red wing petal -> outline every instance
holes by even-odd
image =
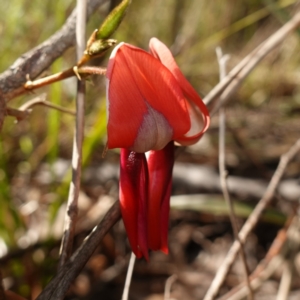
[[[148,211],[148,248],[154,250],[161,250],[166,253],[168,252],[167,239],[169,216],[169,207],[172,179],[172,172],[174,161],[174,144],[172,140],[164,149],[157,151],[150,151],[147,159],[149,174],[149,188]]]
[[[161,245],[160,250],[166,254],[168,254],[168,241],[169,221],[170,205],[170,201],[172,185],[172,176],[169,180],[164,197],[162,201],[160,218],[161,226]]]
[[[146,221],[147,215],[148,180],[147,162],[144,154],[136,153],[126,149],[121,149],[120,164],[120,192],[119,194],[122,216],[126,230],[132,250],[138,258],[144,256],[148,261],[147,230],[147,225]]]
[[[179,143],[186,146],[194,144],[201,138],[204,133],[208,128],[210,123],[210,118],[209,113],[204,103],[201,101],[202,105],[200,106],[196,104],[195,103],[193,98],[192,100],[188,99],[188,105],[189,113],[191,120],[191,127],[189,131],[185,134],[177,139],[175,140]]]
[[[186,145],[195,143],[199,140],[208,127],[210,122],[209,113],[205,105],[202,100],[194,89],[184,76],[176,63],[172,54],[168,48],[162,42],[155,38],[151,38],[149,45],[151,54],[158,59],[169,69],[176,79],[189,103],[188,104],[188,108],[191,119],[191,130],[187,133],[176,139],[176,141]]]

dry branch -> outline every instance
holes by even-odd
[[[3,279],[2,275],[2,271],[0,269],[0,300],[4,300],[6,299],[4,290],[3,283],[2,279]]]
[[[220,83],[215,86],[203,100],[209,107],[212,115],[222,106],[228,101],[237,90],[245,79],[249,74],[258,64],[261,60],[284,40],[286,39],[289,34],[297,29],[300,25],[300,12],[299,12],[293,16],[293,18],[284,25],[272,35],[268,39],[262,43],[248,55],[232,70],[228,74]]]
[[[284,245],[286,244],[288,237],[288,229],[289,231],[294,217],[288,219],[283,229],[279,230],[268,251],[265,257],[259,264],[255,269],[250,276],[251,286],[256,289],[268,278],[273,274],[279,265],[283,263]],[[217,299],[220,300],[227,300],[240,299],[246,296],[248,291],[246,287],[245,282],[243,282],[233,288],[228,292],[224,295]]]
[[[239,237],[242,243],[245,242],[248,235],[256,225],[262,213],[267,206],[273,198],[279,183],[289,162],[291,161],[300,150],[300,138],[289,150],[288,152],[282,155],[278,166],[272,178],[264,195],[255,208],[247,220],[242,228],[239,233]],[[204,300],[209,300],[214,299],[218,292],[240,248],[240,243],[236,240],[231,247],[227,255],[222,264],[219,268],[217,273],[210,287],[205,296]]]
[[[76,12],[75,8],[60,30],[59,30],[47,40],[41,44],[24,54],[19,58],[4,72],[0,76],[0,95],[7,101],[22,93],[26,92],[22,85],[27,81],[26,76],[28,73],[32,80],[33,79],[40,75],[44,71],[59,57],[69,48],[75,45]],[[87,19],[92,15],[98,7],[108,0],[88,0]]]
[[[78,210],[78,199],[80,190],[81,176],[82,168],[81,170],[82,158],[82,148],[84,136],[84,119],[85,87],[85,80],[77,80],[76,109],[76,116],[73,142],[72,165],[72,180],[70,184],[66,213],[65,214],[65,225],[64,234],[62,239],[60,261],[60,267],[62,267],[70,256],[71,256],[73,247],[73,239],[74,239]],[[86,14],[87,8],[85,0],[77,0],[77,10],[76,31],[76,42],[77,62],[81,58],[85,49],[86,31]]]
[[[60,270],[58,273],[51,281],[37,298],[37,300],[58,300],[62,299],[68,290],[69,286],[78,275],[89,259],[105,235],[116,222],[120,219],[121,215],[119,204],[118,200],[111,208],[100,223],[96,226],[89,236],[88,236],[83,244],[72,256]]]
[[[59,30],[44,42],[21,56],[5,71],[0,76],[0,130],[1,130],[3,121],[6,113],[6,102],[15,97],[26,92],[23,86],[27,80],[25,75],[29,74],[30,78],[33,79],[40,75],[44,71],[59,57],[70,47],[74,46],[75,42],[76,12],[76,8],[73,11],[60,30]],[[88,0],[87,19],[92,15],[98,7],[108,0]]]
[[[136,257],[134,253],[132,251],[131,256],[127,270],[126,278],[124,287],[122,296],[122,300],[128,300],[130,284],[131,284],[133,271],[135,262],[136,261]]]
[[[227,172],[225,164],[225,143],[226,121],[226,114],[225,107],[221,107],[219,111],[219,165],[220,179],[223,195],[229,209],[229,214],[234,235],[235,240],[240,243],[240,256],[242,263],[246,281],[249,293],[248,294],[248,299],[253,300],[253,293],[250,284],[249,278],[249,274],[244,247],[238,236],[239,228],[234,208],[233,202],[230,196],[228,187],[227,176]],[[226,64],[229,57],[228,55],[223,55],[221,48],[217,48],[216,51],[219,65],[220,73],[220,82],[226,75]]]

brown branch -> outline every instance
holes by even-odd
[[[23,94],[27,91],[24,87],[25,82],[27,81],[26,77],[29,73],[30,78],[34,79],[44,71],[59,57],[69,48],[75,44],[76,8],[73,11],[60,30],[59,30],[43,43],[27,52],[17,59],[7,70],[0,74],[0,132],[6,113],[6,102],[19,95]],[[108,0],[88,0],[87,20],[98,7]]]
[[[172,286],[176,281],[178,278],[179,277],[175,274],[172,275],[166,280],[164,292],[164,300],[172,300],[171,295],[171,290]]]
[[[31,112],[31,108],[35,106],[40,105],[51,108],[51,109],[55,109],[64,113],[69,113],[67,114],[75,115],[75,112],[71,110],[52,103],[46,100],[46,95],[45,93],[35,98],[30,100],[24,104],[18,109],[16,109],[9,107],[6,108],[6,115],[14,117],[18,120],[16,121],[21,121],[28,117]]]
[[[29,116],[30,113],[31,112],[26,110],[26,111],[18,109],[14,109],[14,108],[7,107],[6,110],[6,116],[8,116],[15,117],[17,121],[17,122],[21,121],[25,119]]]
[[[225,143],[226,121],[226,114],[225,107],[221,107],[219,111],[219,163],[220,181],[223,195],[229,209],[229,214],[235,240],[240,243],[240,256],[242,263],[246,281],[249,293],[248,294],[248,299],[251,300],[253,299],[253,293],[250,285],[249,276],[249,272],[244,249],[244,246],[240,240],[238,235],[239,229],[236,216],[234,209],[233,203],[229,193],[227,178],[227,172],[225,164]],[[223,55],[221,48],[217,48],[216,51],[219,65],[220,73],[220,80],[226,77],[226,63],[229,57],[228,55]]]
[[[51,109],[55,109],[64,113],[75,115],[75,112],[71,110],[52,103],[46,100],[46,95],[45,93],[35,98],[30,100],[24,104],[18,109],[16,109],[8,107],[6,109],[6,115],[16,117],[17,121],[21,121],[26,118],[28,117],[28,116],[31,112],[31,108],[35,106],[39,105],[51,108]]]
[[[61,268],[72,254],[73,244],[77,219],[78,209],[78,199],[80,190],[81,176],[82,150],[84,131],[84,114],[85,92],[85,81],[77,80],[76,110],[76,121],[73,140],[72,169],[72,180],[70,184],[69,193],[65,218],[65,227],[61,247],[61,251],[59,267]],[[77,9],[76,38],[76,43],[77,61],[81,58],[85,49],[86,31],[86,12],[87,8],[85,0],[77,0]]]
[[[286,245],[285,243],[286,248],[285,259],[283,267],[284,267],[281,278],[276,299],[281,300],[285,300],[290,299],[289,295],[294,277],[294,274],[296,262],[295,259],[299,252],[299,246],[300,236],[299,231],[300,227],[300,223],[299,212],[294,218],[288,232],[288,239]]]
[[[78,67],[78,71],[79,75],[105,75],[106,73],[106,68],[102,68],[93,66],[83,66],[79,68]]]
[[[75,72],[75,67],[73,67],[58,73],[32,81],[31,79],[27,80],[25,84],[24,83],[24,87],[26,91],[31,91],[42,87],[74,76],[76,76],[80,79],[81,79],[81,75],[85,76],[90,75],[105,75],[106,73],[106,68],[102,68],[93,66],[83,66],[79,68],[78,69],[77,67]]]
[[[4,293],[3,281],[2,272],[0,269],[0,300],[6,300],[5,291]]]
[[[278,231],[277,235],[273,241],[265,257],[259,264],[252,273],[250,277],[251,285],[254,289],[260,286],[263,281],[263,279],[267,279],[265,275],[268,268],[269,265],[273,263],[274,259],[280,255],[283,256],[283,248],[287,241],[288,235],[288,231],[291,225],[293,220],[296,217],[292,216],[294,217],[288,219],[285,225],[282,229]],[[232,300],[233,297],[238,297],[243,298],[247,293],[245,282],[243,282],[236,286],[229,291],[217,300]],[[267,272],[270,276],[272,273]],[[282,264],[283,257],[280,262]]]
[[[281,179],[288,164],[296,155],[300,150],[300,139],[298,139],[294,145],[290,148],[288,152],[282,155],[278,166],[270,182],[264,195],[255,208],[243,226],[239,233],[239,237],[242,243],[245,242],[248,235],[256,225],[262,213],[274,196],[276,190]],[[210,300],[214,298],[219,289],[222,284],[225,277],[228,272],[230,267],[234,261],[237,254],[240,248],[240,243],[236,240],[231,247],[227,255],[222,264],[219,268],[216,275],[205,296],[203,300]]]
[[[61,269],[58,273],[51,281],[37,298],[37,300],[59,300],[63,298],[67,291],[70,285],[73,281],[78,275],[99,244],[99,243],[114,224],[120,219],[121,215],[119,204],[119,201],[116,201],[115,203],[104,217],[102,221],[97,225],[91,233],[86,239],[82,246],[78,249]]]
[[[26,76],[27,81],[26,82],[23,87],[24,87],[24,93],[44,86],[53,83],[66,79],[70,77],[75,76],[74,68],[73,67],[58,73],[32,81],[30,77],[31,76]]]
[[[215,86],[211,92],[203,99],[206,104],[209,104],[210,111],[212,116],[218,110],[220,106],[224,105],[227,100],[235,93],[245,79],[249,74],[262,59],[271,51],[276,47],[284,40],[286,39],[289,34],[299,27],[300,23],[300,11],[295,16],[265,41],[262,43],[248,55],[231,71],[228,74],[220,83]]]
[[[75,8],[60,30],[59,30],[47,40],[41,44],[24,54],[13,63],[13,65],[0,75],[0,96],[7,101],[27,91],[22,87],[27,80],[25,75],[29,74],[30,78],[34,79],[44,71],[59,57],[70,47],[74,46],[75,42],[76,12]],[[98,7],[108,0],[88,0],[87,19],[92,15]]]
[[[4,97],[0,94],[0,133],[1,131],[4,119],[6,115],[6,102]]]
[[[30,101],[29,101],[20,107],[20,111],[24,111],[29,110],[29,113],[32,107],[39,105],[47,107],[58,110],[58,111],[69,114],[74,116],[75,114],[75,112],[74,111],[63,107],[52,103],[46,100],[40,99],[34,99]],[[23,108],[26,107],[26,109]],[[34,100],[36,101],[33,101]]]

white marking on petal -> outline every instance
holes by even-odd
[[[111,59],[115,57],[117,52],[122,45],[124,45],[124,42],[119,43],[116,47],[115,45],[115,47],[111,53],[110,58]]]
[[[135,140],[135,142],[132,148],[133,151],[143,153],[141,152],[146,152],[150,150],[160,150],[164,148],[172,139],[173,135],[173,130],[164,116],[164,115],[154,109],[147,103],[148,111],[144,116],[143,121],[139,129],[138,134]]]
[[[195,106],[195,104],[191,101],[188,100],[190,105],[189,110],[189,114],[191,122],[191,127],[189,131],[184,135],[187,137],[192,136],[197,134],[203,130],[204,124],[203,115],[199,108]]]
[[[109,94],[109,89],[110,81],[107,77],[106,80],[106,119],[108,123],[109,117],[109,103],[110,105],[109,101],[110,103]]]
[[[119,44],[113,49],[113,51],[111,53],[108,63],[108,64],[106,72],[106,78],[111,79],[111,78],[113,71],[115,63],[115,57],[118,51],[123,44],[124,46],[124,42],[123,42]]]
[[[115,46],[115,47],[111,53],[108,64],[108,66],[106,74],[106,109],[107,123],[109,119],[109,107],[110,103],[109,94],[110,81],[112,74],[115,62],[115,59],[114,59],[117,53],[117,52],[120,48],[122,46],[126,43],[122,42]]]

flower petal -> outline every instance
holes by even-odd
[[[187,145],[192,144],[198,141],[207,129],[209,125],[210,120],[208,111],[205,105],[197,93],[191,85],[184,76],[176,63],[172,54],[168,48],[160,41],[156,38],[152,38],[149,43],[150,53],[160,61],[164,65],[169,69],[176,79],[182,90],[188,102],[188,108],[191,120],[191,127],[189,131],[180,137],[175,140],[182,144]]]
[[[161,230],[161,245],[160,250],[166,254],[168,254],[169,250],[168,249],[168,241],[169,221],[170,205],[170,201],[172,185],[172,177],[170,177],[163,200],[162,201],[160,216]]]
[[[147,230],[147,224],[146,220],[147,216],[148,188],[148,171],[146,159],[144,154],[131,151],[127,149],[121,149],[120,164],[120,190],[119,194],[122,216],[126,230],[132,250],[138,258],[144,256],[148,261]]]
[[[169,70],[165,67],[156,59],[148,53],[136,47],[126,44],[120,44],[113,52],[108,65],[107,75],[108,81],[107,89],[108,107],[108,148],[122,147],[131,149],[137,152],[144,152],[153,149],[160,150],[171,140],[182,136],[189,130],[191,125],[187,107],[186,100],[177,81]]]
[[[117,54],[124,43],[120,43],[113,51],[109,61],[106,75],[107,77],[107,83],[106,87],[107,91],[107,114],[108,122],[107,126],[108,144],[108,148],[128,148],[132,147],[135,141],[139,128],[143,121],[143,117],[147,112],[147,105],[142,99],[138,88],[133,80],[131,73],[127,66],[125,61],[119,58]]]
[[[167,239],[169,219],[169,214],[170,198],[172,182],[172,172],[174,161],[174,142],[172,141],[163,149],[159,151],[151,151],[147,154],[147,158],[149,174],[149,187],[148,210],[148,248],[154,250],[161,250],[166,253],[168,253],[168,246]]]

